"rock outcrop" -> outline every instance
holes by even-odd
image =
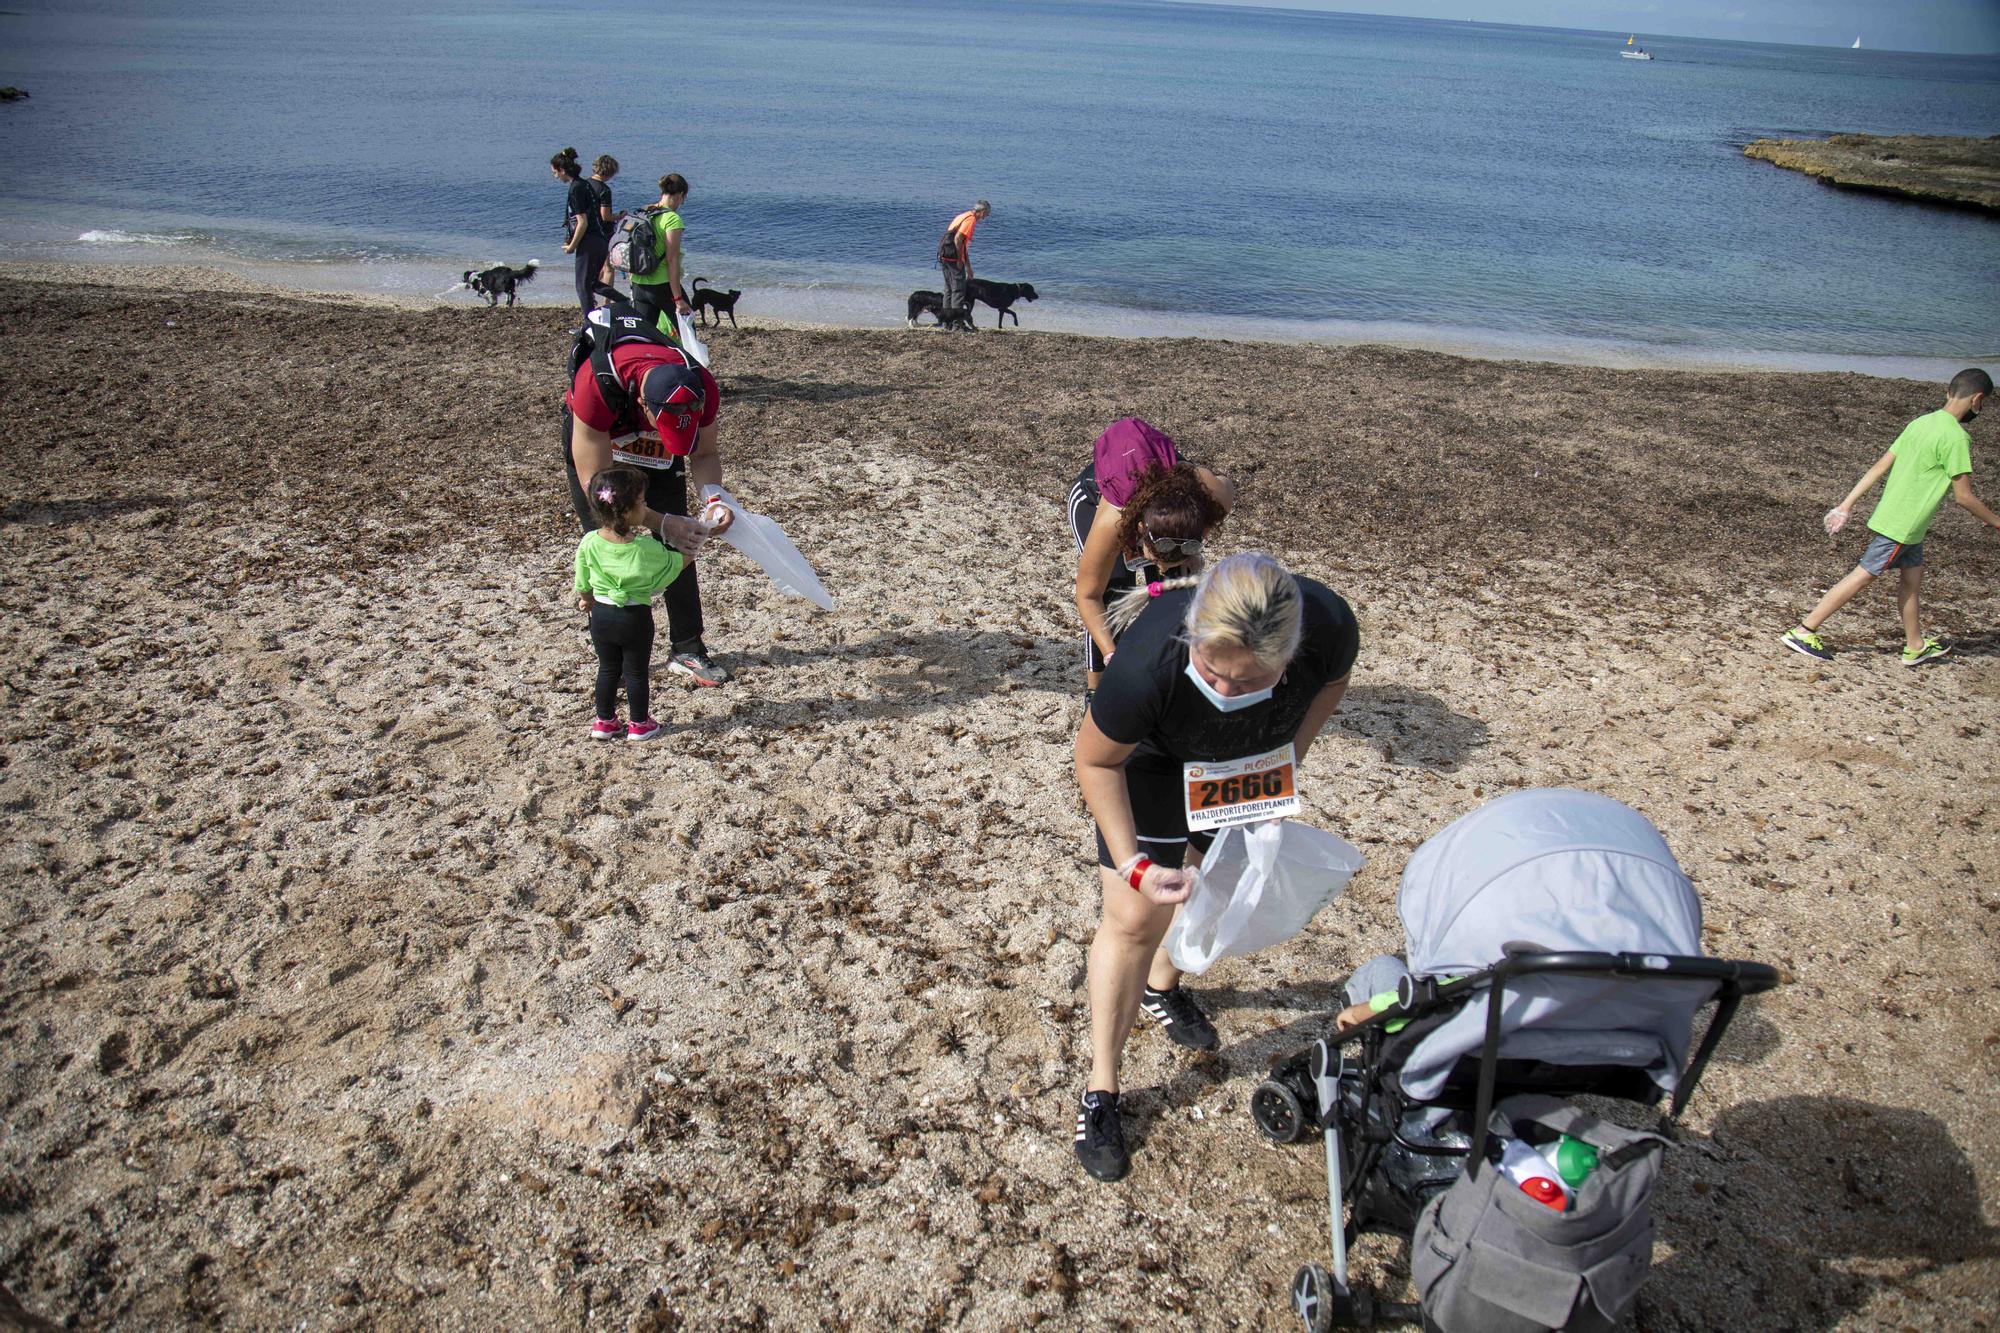
[[[1835,134],[1824,140],[1758,139],[1744,149],[1745,155],[1809,174],[1833,186],[1879,192],[2000,215],[2000,136],[1985,138]]]

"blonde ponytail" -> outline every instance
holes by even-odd
[[[1223,640],[1244,648],[1269,671],[1283,668],[1297,652],[1302,636],[1302,598],[1296,579],[1269,555],[1252,552],[1227,556],[1202,575],[1184,618],[1185,638],[1192,647]]]

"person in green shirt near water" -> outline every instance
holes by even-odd
[[[683,283],[682,237],[684,225],[678,211],[688,194],[688,182],[678,173],[669,173],[659,179],[660,201],[643,213],[636,225],[652,224],[656,237],[656,252],[662,256],[660,262],[644,275],[636,272],[631,275],[633,303],[644,313],[651,316],[658,327],[678,344],[679,340],[676,313],[693,313]]]
[[[1827,532],[1836,533],[1860,498],[1887,474],[1883,495],[1867,523],[1873,536],[1860,561],[1781,642],[1796,651],[1821,660],[1832,660],[1818,632],[1823,623],[1872,581],[1893,568],[1900,571],[1897,599],[1906,641],[1901,661],[1910,668],[1945,656],[1951,649],[1935,637],[1922,635],[1918,597],[1923,575],[1923,541],[1944,495],[1988,525],[2000,530],[2000,517],[1971,490],[1970,438],[1964,427],[1976,417],[1994,387],[1988,372],[1968,367],[1950,381],[1944,408],[1911,421],[1890,448],[1826,517]]]

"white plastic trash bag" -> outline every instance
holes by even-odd
[[[678,338],[680,347],[705,368],[710,366],[710,353],[708,347],[698,335],[695,324],[688,314],[676,312],[675,317],[678,330]]]
[[[1198,975],[1221,958],[1250,954],[1289,939],[1300,931],[1322,907],[1339,895],[1365,861],[1357,849],[1332,833],[1288,820],[1270,820],[1225,828],[1210,846],[1191,897],[1182,904],[1164,943],[1174,967]]]
[[[811,601],[826,611],[833,609],[834,602],[811,567],[777,523],[765,516],[747,510],[725,489],[708,483],[700,488],[703,507],[719,501],[734,514],[734,522],[717,540],[735,547],[758,564],[781,591]]]

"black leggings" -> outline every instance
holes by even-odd
[[[623,607],[594,603],[591,611],[590,634],[599,662],[595,688],[596,716],[605,719],[616,717],[618,687],[622,676],[632,722],[648,719],[650,662],[655,633],[655,623],[649,603]]]
[[[671,283],[641,283],[634,280],[631,284],[631,303],[644,314],[652,318],[656,327],[679,346],[679,332],[675,316],[676,310]],[[663,315],[666,323],[660,323]]]
[[[597,292],[604,288],[600,275],[608,256],[609,238],[586,234],[574,250],[576,291],[582,310],[587,312],[595,308]]]
[[[700,649],[704,626],[695,562],[690,562],[667,587],[662,597],[667,613],[670,643],[675,652]],[[657,512],[688,517],[686,465],[684,459],[670,469],[641,468],[648,480],[645,503]],[[600,524],[591,516],[569,445],[574,418],[565,408],[561,448],[572,504],[584,533],[595,531]]]

